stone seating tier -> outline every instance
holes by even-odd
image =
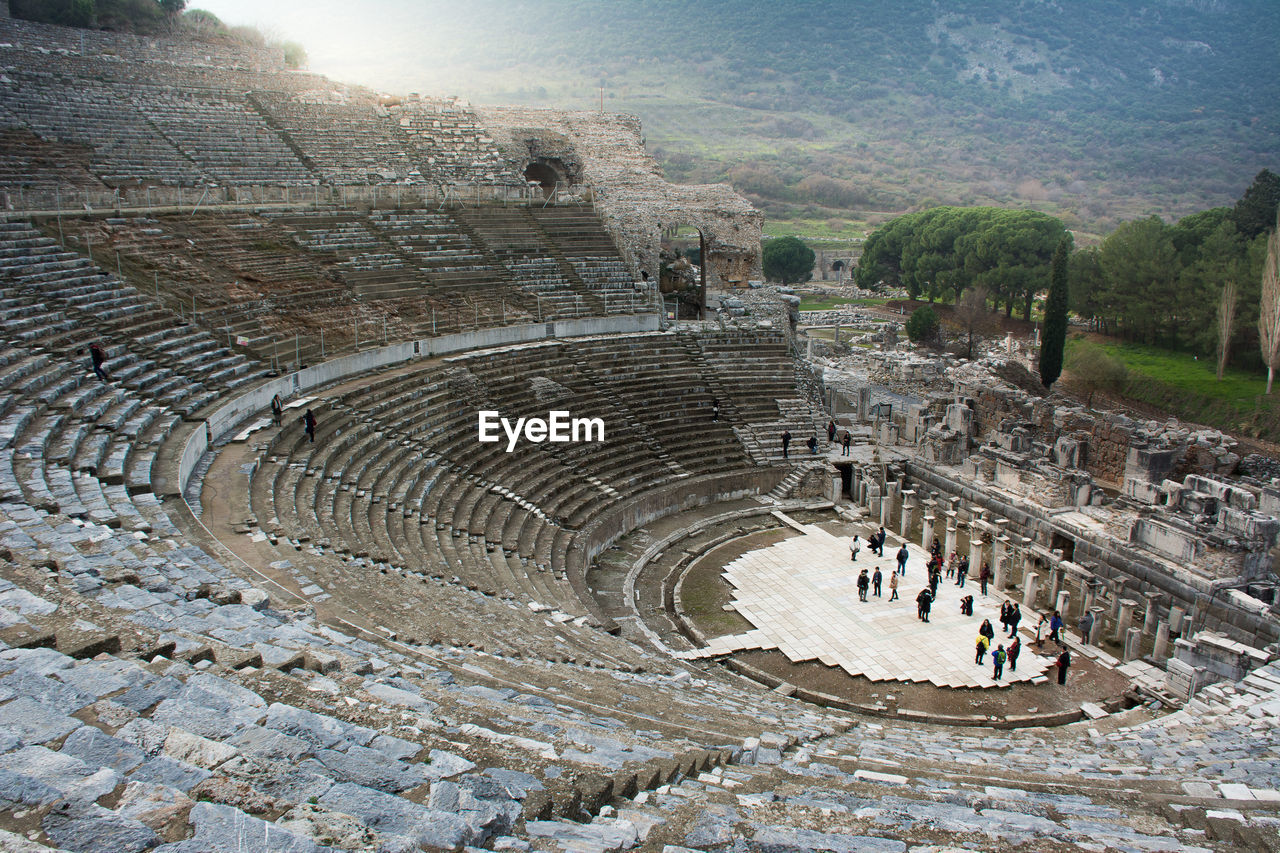
[[[674,680],[632,672],[637,650],[572,623],[548,621],[536,642],[571,649],[597,666],[551,662],[597,700],[585,715],[570,698],[503,687],[493,677],[527,680],[526,663],[447,644],[412,653],[340,634],[301,618],[235,603],[254,591],[198,549],[187,547],[159,504],[118,485],[99,485],[103,501],[134,508],[125,528],[65,525],[58,514],[11,500],[0,504],[0,538],[20,567],[51,557],[58,573],[75,582],[58,602],[7,581],[0,602],[33,629],[73,602],[82,627],[123,619],[142,632],[125,648],[78,658],[48,648],[0,650],[0,670],[11,695],[0,703],[0,725],[15,741],[0,757],[5,772],[84,800],[83,811],[55,812],[38,800],[26,804],[53,841],[74,847],[76,835],[149,838],[151,811],[133,807],[139,797],[205,799],[186,817],[199,837],[225,838],[229,827],[253,826],[279,844],[308,824],[257,824],[236,805],[223,805],[208,780],[222,777],[322,825],[330,813],[362,814],[388,844],[401,832],[423,841],[423,827],[454,831],[443,843],[477,843],[514,831],[516,814],[550,818],[525,791],[536,784],[553,793],[554,814],[576,817],[567,789],[555,787],[560,768],[611,773],[700,747],[684,731],[755,732],[734,751],[743,764],[697,778],[639,803],[624,802],[629,827],[682,822],[673,805],[734,809],[760,843],[789,839],[824,844],[813,804],[839,816],[857,811],[868,835],[844,834],[881,847],[915,831],[905,824],[888,833],[869,822],[901,812],[918,821],[941,808],[972,832],[1008,837],[1192,849],[1206,841],[1192,821],[1168,823],[1159,811],[1133,830],[1133,803],[1119,809],[1106,798],[1139,780],[1149,791],[1186,798],[1174,780],[1154,777],[1123,756],[1154,746],[1185,775],[1235,782],[1250,791],[1276,782],[1254,750],[1238,761],[1223,755],[1223,738],[1268,736],[1248,710],[1274,700],[1274,687],[1229,697],[1183,716],[1178,726],[1123,729],[1101,738],[1082,733],[1058,739],[1043,730],[986,735],[868,722],[844,736],[820,713],[719,677]],[[521,831],[537,838],[591,838],[623,824],[611,818],[584,825],[534,819]],[[642,722],[607,719],[637,702],[608,698],[623,690],[665,707]],[[1039,793],[1067,773],[1083,773],[1094,779],[1090,796]],[[488,812],[455,806],[451,788],[487,794]],[[456,493],[483,514],[485,501],[464,477],[455,478]],[[90,809],[88,796],[126,784],[126,798]],[[404,727],[404,714],[448,727],[449,744],[420,726]],[[388,405],[409,392],[382,380],[372,396]],[[447,533],[456,554],[480,558],[470,537]],[[481,782],[521,779],[523,798]],[[213,583],[229,592],[191,598],[177,593]],[[21,445],[40,444],[35,417],[27,422]],[[741,801],[734,790],[787,792]],[[794,740],[824,735],[801,751],[787,749]],[[308,709],[275,697],[312,696]],[[492,736],[504,737],[501,754],[484,748]],[[343,694],[366,710],[354,718]],[[399,795],[422,784],[422,799]],[[1245,833],[1254,821],[1243,816],[1234,822]],[[524,635],[540,623],[517,619]],[[389,585],[410,572],[382,574]],[[97,789],[70,782],[94,777]],[[1064,816],[1087,814],[1087,826]],[[511,775],[513,761],[530,777]],[[48,480],[50,495],[66,481]],[[906,767],[904,755],[924,756]],[[13,465],[12,448],[0,452]]]
[[[53,29],[27,31],[17,43],[0,41],[0,69],[5,70],[3,127],[9,137],[0,154],[13,159],[0,165],[0,176],[12,176],[2,187],[137,185],[301,186],[315,184],[479,184],[520,187],[525,185],[480,126],[470,109],[453,100],[415,99],[387,109],[373,93],[320,78],[230,62],[217,62],[174,49],[173,64],[158,68],[147,65],[163,55],[164,47],[129,54],[129,61],[77,50],[51,51],[29,43],[24,36],[57,38]],[[45,153],[83,163],[88,173],[39,165]],[[26,172],[13,168],[17,161],[36,165]]]

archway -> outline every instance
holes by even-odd
[[[674,318],[702,319],[705,313],[707,281],[705,258],[707,241],[700,228],[686,224],[662,224],[661,231],[659,290],[670,314],[674,311]]]
[[[540,159],[529,162],[523,173],[524,178],[531,184],[536,184],[541,188],[544,197],[549,198],[555,193],[558,185],[568,182],[562,165],[553,160],[547,159]]]

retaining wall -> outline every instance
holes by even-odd
[[[161,494],[183,494],[196,466],[208,449],[257,413],[268,411],[272,396],[293,397],[342,380],[407,362],[411,359],[554,338],[650,332],[660,329],[657,314],[644,314],[562,320],[553,322],[491,328],[390,345],[329,360],[268,381],[222,404],[203,419],[203,428],[193,428],[182,446],[175,478],[157,478],[156,491]]]

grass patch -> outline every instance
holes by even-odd
[[[1102,341],[1095,343],[1113,357],[1123,362],[1129,372],[1123,396],[1169,411],[1178,418],[1270,441],[1280,440],[1280,396],[1265,396],[1265,374],[1228,368],[1221,381],[1216,379],[1216,365],[1212,359],[1198,359],[1191,354],[1174,352],[1140,344]],[[1083,341],[1078,337],[1067,341],[1067,356]]]
[[[719,561],[704,559],[687,574],[681,590],[684,612],[706,636],[711,637],[735,634],[751,630],[751,623],[735,611],[727,611],[722,608],[732,601],[732,588],[723,578]]]
[[[854,244],[865,240],[869,228],[868,224],[862,221],[833,216],[825,218],[768,219],[762,228],[765,239],[786,236],[797,236],[813,247],[835,250],[848,249]]]
[[[1248,400],[1250,404],[1265,392],[1265,375],[1227,368],[1221,381],[1216,380],[1216,366],[1211,359],[1199,360],[1191,354],[1174,352],[1134,343],[1100,343],[1101,348],[1114,358],[1120,359],[1130,371],[1179,389],[1221,400]],[[1079,339],[1072,339],[1067,346],[1068,354],[1081,343]]]
[[[889,302],[888,298],[873,297],[871,298],[841,298],[819,299],[802,299],[800,306],[800,311],[826,310],[847,305],[883,305]]]

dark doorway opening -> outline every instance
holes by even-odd
[[[1051,549],[1056,550],[1061,549],[1063,555],[1063,559],[1067,561],[1074,561],[1074,550],[1075,544],[1074,540],[1059,533],[1053,533],[1051,539]]]
[[[834,463],[840,473],[841,481],[841,493],[846,497],[852,499],[852,476],[853,468],[852,463]]]
[[[557,185],[564,181],[564,174],[549,161],[539,160],[530,163],[523,172],[524,176],[527,181],[538,184],[542,190],[545,197],[549,197],[555,192]]]

